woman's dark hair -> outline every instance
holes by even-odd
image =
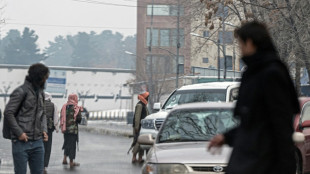
[[[251,39],[252,40],[254,45],[257,47],[257,51],[277,52],[270,35],[265,24],[261,23],[257,21],[251,21],[253,22],[248,22],[244,24],[239,28],[238,27],[235,31],[235,37],[238,38],[244,42],[245,42],[249,39]]]
[[[49,75],[50,71],[49,72],[48,66],[47,68],[44,64],[38,63],[31,65],[28,71],[28,75],[29,79],[32,83],[33,85],[42,87],[42,85],[45,86],[43,85],[45,84],[41,84],[44,78]]]

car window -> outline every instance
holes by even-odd
[[[221,101],[226,101],[226,91],[225,89],[221,90],[218,89],[214,90],[189,90],[177,91],[174,93],[169,98],[163,107],[165,109],[170,109],[178,105],[182,104],[198,102]]]
[[[225,132],[236,126],[238,122],[233,116],[232,110],[228,109],[215,109],[211,110],[199,110],[174,112],[169,115],[163,125],[159,135],[158,143],[169,142],[194,141],[207,141],[215,135],[221,133]]]
[[[307,121],[305,120],[310,120],[310,102],[309,102],[305,104],[302,110],[302,115],[301,113],[302,117],[302,122]]]

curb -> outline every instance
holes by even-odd
[[[129,137],[133,136],[132,131],[120,130],[111,129],[107,128],[101,128],[89,127],[80,125],[79,128],[80,131],[92,133],[104,135],[109,135],[120,136]]]

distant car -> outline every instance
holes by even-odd
[[[204,83],[184,86],[174,91],[167,99],[161,108],[160,103],[155,103],[153,108],[159,110],[159,112],[151,114],[141,121],[141,129],[140,134],[152,134],[153,138],[155,138],[157,134],[160,127],[164,121],[169,111],[175,107],[182,104],[200,102],[231,102],[237,99],[240,82],[213,82],[209,83]],[[151,146],[140,146],[144,149],[148,150]]]
[[[82,118],[81,123],[79,124],[83,125],[87,125],[88,124],[89,114],[89,113],[86,108],[83,108],[83,111],[81,112]]]
[[[175,108],[169,113],[158,134],[158,135],[155,141],[150,134],[140,135],[138,141],[140,144],[153,145],[148,154],[144,165],[142,169],[142,174],[171,174],[176,173],[180,174],[189,173],[209,174],[214,173],[225,173],[226,168],[232,148],[224,145],[220,154],[211,154],[206,148],[209,140],[214,136],[220,133],[223,133],[238,125],[239,122],[233,117],[233,103],[194,103],[190,104],[181,105]]]
[[[308,97],[300,97],[299,100],[301,109],[301,113],[297,115],[296,116],[294,122],[294,128],[296,132],[300,132],[304,134],[306,140],[300,143],[296,143],[296,146],[297,168],[296,174],[309,173],[310,173],[310,98]]]

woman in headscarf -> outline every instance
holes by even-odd
[[[145,118],[149,113],[147,107],[148,102],[149,92],[146,92],[139,95],[138,94],[138,98],[140,101],[136,104],[134,117],[133,124],[133,135],[136,137],[138,137],[140,133],[141,125],[141,120]],[[142,158],[144,154],[144,151],[141,149],[139,144],[137,142],[134,147],[132,152],[133,154],[132,163],[138,162],[142,164],[143,160]],[[139,152],[139,158],[137,162],[136,156]]]
[[[75,94],[70,94],[68,98],[68,99],[67,103],[63,105],[61,112],[61,119],[60,124],[61,130],[64,135],[64,142],[63,146],[64,154],[63,164],[65,165],[68,164],[67,159],[68,156],[70,160],[70,168],[72,168],[81,164],[74,162],[74,160],[76,156],[76,146],[78,142],[78,125],[81,121],[81,115],[82,107],[78,106],[78,96]]]
[[[48,132],[48,137],[49,137],[47,142],[44,142],[45,155],[44,158],[44,170],[45,174],[47,172],[46,169],[47,168],[49,163],[52,146],[52,136],[55,129],[58,134],[59,129],[59,125],[58,127],[59,122],[58,113],[56,105],[51,101],[52,99],[52,95],[49,93],[45,92],[45,104],[44,102],[46,113],[46,117]]]

